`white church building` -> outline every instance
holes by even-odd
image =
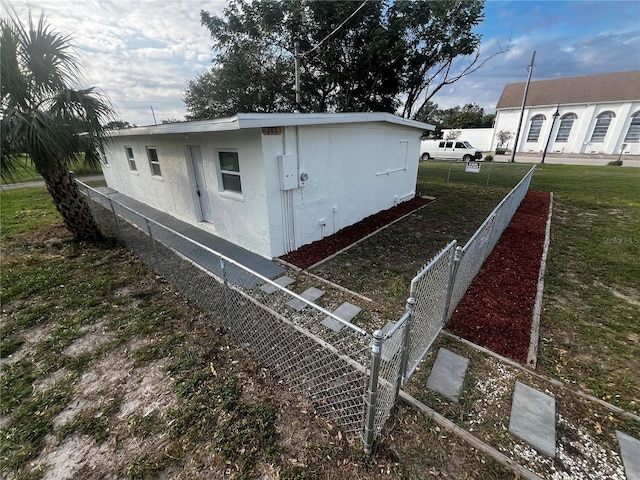
[[[640,70],[623,72],[542,80],[530,82],[517,148],[517,152],[542,152],[548,144],[548,153],[597,154],[640,154]],[[492,132],[491,151],[500,146],[497,136],[500,131],[509,131],[515,137],[521,112],[525,83],[506,84],[497,105],[495,123]],[[514,137],[502,147],[510,148],[514,145]]]

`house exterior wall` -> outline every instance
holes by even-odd
[[[366,124],[349,124],[336,126],[311,126],[285,127],[281,137],[263,136],[267,193],[270,216],[272,256],[279,256],[301,246],[326,237],[368,216],[412,198],[415,194],[421,130],[397,126]],[[302,172],[308,177],[304,184],[285,192],[280,187],[280,171],[278,165],[278,155],[289,155],[295,158],[298,177]]]
[[[632,115],[640,110],[640,100],[633,102],[617,102],[593,104],[558,105],[530,107],[525,108],[517,151],[542,153],[551,133],[548,151],[554,153],[597,154],[601,153],[610,154],[619,154],[624,143],[624,154],[640,155],[640,146],[637,142],[633,143],[624,141],[632,119]],[[520,108],[497,110],[494,130],[493,149],[497,146],[497,140],[494,135],[504,129],[516,133],[520,114]],[[599,114],[611,111],[616,116],[612,120],[603,142],[590,142]],[[577,115],[566,143],[555,141],[560,124],[560,119],[569,112]],[[545,117],[538,140],[533,142],[527,140],[532,117],[540,114]],[[553,115],[558,107],[559,116],[551,131]],[[508,143],[509,149],[513,146],[515,138]]]
[[[103,169],[108,186],[126,195],[182,220],[205,229],[227,240],[264,256],[270,256],[269,240],[270,236],[261,140],[258,131],[228,131],[230,132],[198,133],[185,135],[171,135],[114,137],[107,151],[108,164]],[[238,151],[242,189],[242,195],[229,194],[222,189],[218,155],[219,150]],[[204,175],[212,218],[210,222],[203,223],[189,146],[200,146]],[[152,176],[146,153],[146,146],[156,146],[162,174],[161,178]],[[137,172],[130,172],[124,146],[131,146],[134,150]]]
[[[114,136],[106,153],[109,164],[103,168],[108,186],[128,196],[213,233],[229,241],[268,258],[276,257],[331,234],[368,216],[415,196],[421,129],[378,122],[333,125],[287,126],[265,135],[260,128],[199,133],[179,134]],[[237,151],[242,191],[241,195],[223,191],[218,154],[220,150]],[[200,147],[204,176],[211,214],[208,222],[204,222],[196,189],[196,176],[190,154],[191,146]],[[296,180],[294,188],[283,189],[281,185],[281,158],[284,154],[293,162]],[[162,176],[153,176],[146,150],[150,146],[156,148]],[[130,172],[125,149],[128,145],[133,150],[138,171]],[[302,172],[309,178],[301,184],[298,180]]]

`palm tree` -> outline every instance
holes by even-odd
[[[54,204],[69,231],[79,240],[95,240],[102,237],[91,213],[87,199],[82,195],[69,170],[69,161],[83,155],[86,162],[98,166],[101,150],[106,139],[104,126],[113,116],[109,101],[93,89],[75,89],[80,67],[69,37],[61,34],[46,24],[42,14],[36,26],[30,15],[27,29],[14,14],[12,18],[0,20],[1,66],[0,64],[2,109],[0,121],[2,134],[1,147],[1,174],[3,179],[12,178],[25,155],[29,158],[37,172],[43,177]]]

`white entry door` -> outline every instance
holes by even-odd
[[[195,181],[196,193],[198,197],[200,209],[202,216],[202,220],[213,223],[212,211],[209,193],[207,189],[205,173],[205,165],[202,158],[201,150],[199,146],[189,146],[190,155],[193,167]]]

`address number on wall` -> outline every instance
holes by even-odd
[[[262,134],[265,135],[281,135],[282,133],[282,127],[278,126],[280,127],[262,127]]]

